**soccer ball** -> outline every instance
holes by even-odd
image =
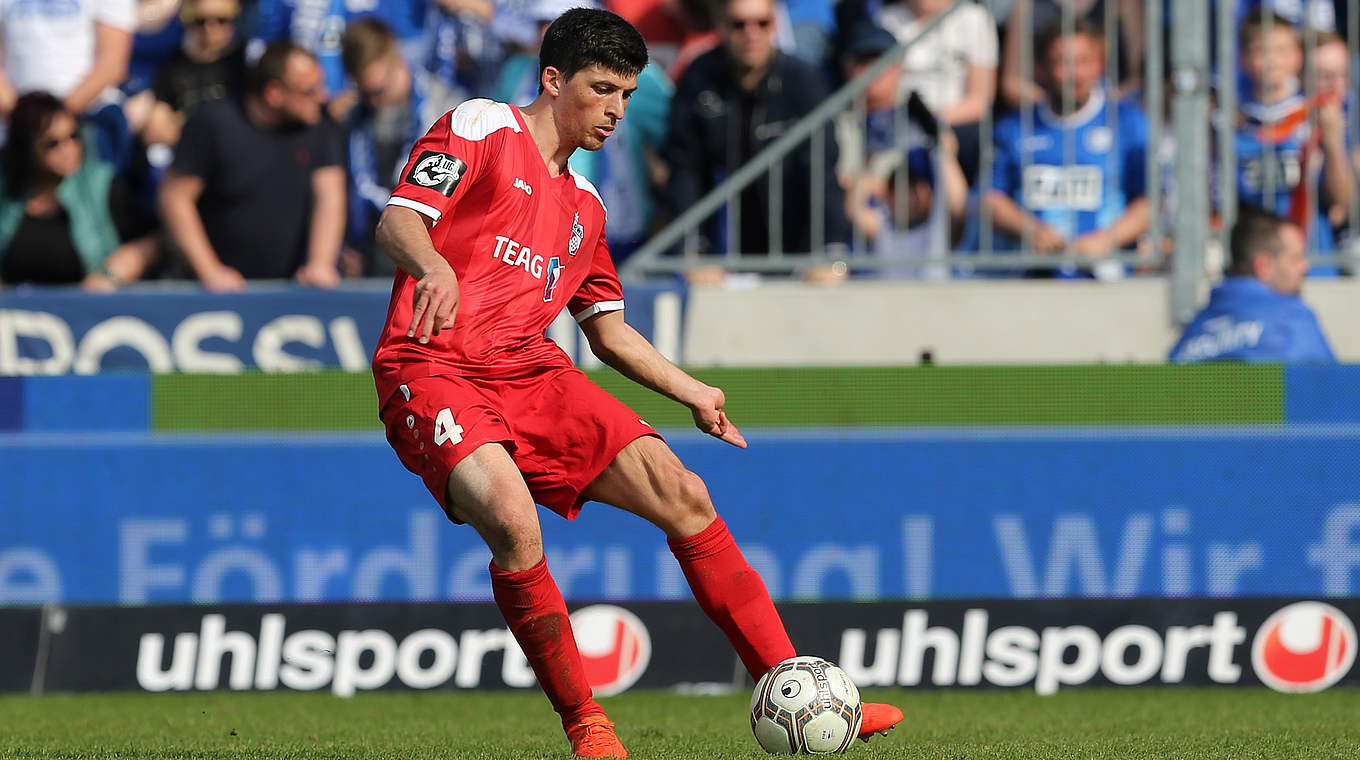
[[[860,695],[857,688],[842,669],[821,658],[801,655],[781,662],[758,681],[750,702],[750,721],[755,738],[767,752],[774,754],[822,754],[843,752],[858,734],[862,719]]]

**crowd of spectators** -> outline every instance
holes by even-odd
[[[1147,185],[1167,178],[1148,177],[1148,136],[1149,115],[1141,109],[1146,42],[1145,3],[1170,0],[997,0],[966,4],[940,20],[954,0],[202,0],[0,0],[0,284],[72,284],[103,291],[146,277],[195,278],[211,291],[241,291],[251,280],[289,278],[319,288],[335,287],[343,278],[391,274],[392,266],[373,241],[373,226],[414,140],[447,109],[472,96],[526,105],[538,91],[537,50],[543,28],[566,8],[587,5],[614,10],[641,29],[652,53],[621,128],[599,153],[578,152],[571,164],[600,188],[610,212],[610,243],[617,262],[625,259],[667,220],[683,212],[902,41],[925,36],[869,84],[860,103],[816,134],[817,150],[796,149],[777,165],[778,182],[756,181],[697,231],[703,251],[754,254],[858,249],[884,260],[871,270],[888,277],[943,279],[959,272],[941,261],[946,252],[980,247],[1068,255],[1090,264],[1041,269],[1045,276],[1120,277],[1131,267],[1108,260],[1113,252],[1151,249]],[[1242,0],[1236,4],[1239,70],[1213,74],[1239,81],[1240,107],[1235,123],[1236,199],[1295,220],[1313,251],[1347,246],[1360,152],[1349,126],[1352,55],[1343,36],[1345,4],[1325,0]],[[695,279],[724,276],[695,270]]]

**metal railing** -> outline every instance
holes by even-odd
[[[626,277],[644,277],[650,274],[674,273],[705,265],[731,266],[749,270],[788,273],[812,264],[855,259],[856,265],[874,266],[868,257],[852,251],[830,255],[824,250],[826,222],[824,198],[819,197],[826,171],[824,130],[840,114],[853,107],[860,113],[863,108],[863,93],[877,77],[900,60],[908,48],[920,41],[968,0],[957,0],[923,27],[916,37],[899,43],[744,164],[644,244],[624,263],[620,273]],[[782,250],[782,203],[771,204],[767,219],[772,244],[770,253],[744,253],[731,248],[723,253],[700,253],[698,243],[698,228],[721,210],[726,210],[726,229],[728,241],[740,241],[740,193],[765,175],[774,190],[782,184],[782,162],[805,143],[811,152],[810,201],[809,214],[813,251],[798,253],[807,255],[789,256]],[[669,255],[677,245],[682,245],[681,255]],[[781,192],[771,192],[770,198],[782,198]]]
[[[1238,128],[1238,4],[1220,1],[1215,17],[1204,0],[1173,3],[1171,18],[1165,20],[1161,1],[1143,2],[1142,108],[1147,120],[1147,147],[1144,167],[1150,220],[1136,245],[1093,260],[1070,252],[1035,254],[1029,234],[1022,234],[1014,251],[1002,242],[988,198],[996,156],[993,115],[989,109],[979,123],[979,170],[971,192],[968,223],[976,231],[968,250],[953,249],[940,260],[955,274],[1091,267],[1098,260],[1122,263],[1124,271],[1168,275],[1172,320],[1181,322],[1192,316],[1206,282],[1226,258],[1228,232],[1236,209],[1239,169],[1235,143]],[[910,39],[900,42],[726,178],[641,247],[620,269],[625,277],[671,274],[709,265],[729,270],[784,274],[838,262],[869,273],[902,263],[870,252],[858,227],[853,227],[848,245],[826,246],[827,207],[818,193],[828,167],[823,149],[827,129],[837,117],[848,112],[863,125],[866,88],[970,0],[956,0]],[[1107,1],[1100,25],[1107,40],[1105,55],[1106,126],[1119,134],[1119,66],[1121,55],[1120,3]],[[770,184],[766,221],[770,237],[770,251],[740,251],[742,192],[764,180]],[[1028,31],[1018,35],[1020,78],[1035,82],[1034,19],[1025,0],[1009,21]],[[784,217],[807,211],[812,251],[785,251]],[[810,209],[785,209],[780,188],[787,181],[808,181],[812,187]],[[1278,175],[1275,145],[1266,145],[1260,179],[1267,199],[1286,178]],[[700,250],[701,228],[723,212],[724,250]],[[1020,107],[1020,151],[1022,165],[1033,160],[1029,137],[1035,134],[1034,109]],[[783,162],[800,149],[810,152],[810,177],[787,178]],[[1349,48],[1353,61],[1360,38],[1360,0],[1347,0]],[[1350,193],[1349,246],[1360,240],[1360,192]],[[1063,169],[1076,163],[1076,128],[1062,126]],[[1344,266],[1350,254],[1313,252],[1314,264]],[[1309,55],[1305,83],[1312,81],[1312,54],[1318,35],[1306,28],[1301,34]],[[1063,3],[1059,19],[1065,34],[1074,31],[1076,18],[1070,4]],[[1348,122],[1349,150],[1360,145],[1360,123],[1354,117]],[[1062,83],[1062,103],[1067,113],[1074,106],[1071,80]],[[1171,77],[1164,71],[1164,31],[1170,44]],[[1316,219],[1317,192],[1310,193],[1310,219]],[[995,19],[997,0],[979,0]],[[999,54],[998,81],[1008,72]],[[905,181],[906,161],[895,171]],[[1356,98],[1355,81],[1350,82],[1349,95]],[[1219,255],[1205,255],[1212,246]]]

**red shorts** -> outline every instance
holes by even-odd
[[[388,440],[406,468],[419,476],[451,520],[455,521],[446,502],[446,484],[451,471],[465,457],[484,443],[502,442],[519,469],[535,501],[571,520],[578,514],[585,500],[580,493],[607,467],[624,447],[639,437],[658,434],[632,410],[599,387],[577,368],[555,368],[517,378],[491,380],[451,376],[434,376],[408,381],[384,404],[380,413]]]

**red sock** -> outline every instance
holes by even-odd
[[[520,645],[555,711],[561,716],[564,726],[570,725],[586,715],[605,712],[594,700],[572,631],[565,602],[547,567],[545,558],[532,568],[517,572],[506,571],[490,563],[493,595],[512,633]]]
[[[718,517],[707,528],[692,536],[668,541],[701,608],[723,631],[736,650],[748,672],[757,680],[776,664],[796,654],[762,579],[745,559],[722,519]]]

